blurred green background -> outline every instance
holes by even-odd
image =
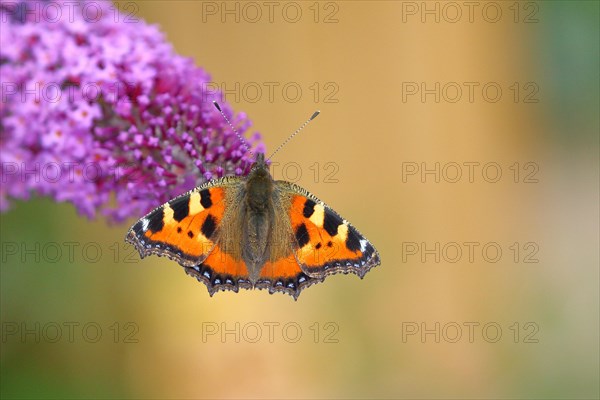
[[[226,98],[236,110],[247,112],[271,151],[316,108],[323,114],[277,156],[276,178],[282,179],[285,165],[300,166],[302,174],[297,181],[347,218],[378,247],[383,263],[360,280],[353,276],[334,276],[304,291],[297,302],[287,296],[256,291],[218,293],[210,299],[205,286],[186,276],[176,263],[154,257],[142,260],[122,240],[130,224],[113,226],[79,217],[71,206],[40,199],[19,203],[1,218],[1,396],[10,398],[599,398],[599,3],[594,1],[476,2],[471,21],[464,3],[359,1],[275,3],[272,22],[264,3],[260,20],[246,2],[143,1],[118,5],[149,22],[159,24],[180,54],[192,57],[212,74],[214,82],[230,90]],[[503,174],[496,184],[483,179],[480,166],[496,162]],[[498,102],[487,101],[482,88],[488,83],[503,90]],[[280,90],[289,84],[303,90],[297,102]],[[433,88],[440,82],[438,95],[409,94],[409,89]],[[433,174],[420,175],[422,168],[433,169],[440,162],[440,183]],[[470,183],[465,163],[480,162]],[[471,263],[463,243],[477,242]],[[462,179],[452,184],[455,165],[462,166]],[[231,13],[221,17],[222,7],[239,11],[239,23]],[[473,102],[466,96],[469,83],[475,82]],[[264,82],[277,83],[271,99]],[[261,96],[251,91],[254,82],[264,89]],[[490,260],[498,247],[503,251],[499,261]],[[302,18],[291,23],[299,7]],[[456,102],[456,85],[464,90]],[[419,174],[406,175],[416,164]],[[464,251],[456,258],[456,243]],[[17,254],[6,251],[16,243]],[[457,7],[463,16],[455,23]]]

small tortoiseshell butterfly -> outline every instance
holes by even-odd
[[[151,254],[166,256],[182,265],[187,273],[206,285],[211,296],[219,290],[268,289],[270,293],[283,292],[297,298],[304,288],[323,281],[326,276],[337,273],[353,273],[362,278],[370,269],[380,264],[380,257],[372,244],[344,219],[324,203],[304,189],[290,182],[273,180],[262,153],[258,153],[249,173],[246,177],[228,176],[210,181],[160,206],[138,221],[128,232],[126,240],[137,248],[142,258]],[[317,112],[287,140],[292,137],[317,116]],[[216,108],[225,116],[215,101]]]

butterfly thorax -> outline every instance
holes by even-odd
[[[246,185],[246,201],[249,211],[260,213],[265,213],[268,209],[273,191],[273,181],[271,176],[266,167],[260,166],[253,170],[249,176]]]

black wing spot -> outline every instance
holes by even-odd
[[[309,234],[305,225],[306,224],[302,224],[297,227],[295,234],[296,238],[296,239],[300,248],[304,247],[308,242],[309,244]]]
[[[306,218],[310,218],[314,212],[314,208],[316,203],[312,200],[310,199],[306,199],[303,210],[303,216]]]
[[[143,232],[143,219],[142,219],[136,223],[133,228],[134,232],[139,235],[140,234]]]
[[[201,230],[203,234],[206,238],[210,239],[214,233],[216,229],[216,221],[210,213],[206,218],[202,225]]]
[[[333,243],[330,241],[328,241],[327,245],[328,247],[332,247]]]
[[[200,192],[201,197],[200,201],[201,205],[206,209],[210,208],[211,207],[213,203],[212,202],[210,193],[209,189],[205,189],[201,191]]]
[[[326,209],[323,225],[324,228],[331,237],[335,236],[338,232],[338,227],[343,223],[342,219],[335,214],[327,210]]]
[[[188,237],[193,238],[194,236],[193,232],[192,231],[188,231],[187,233]]]
[[[177,228],[177,232],[180,233],[182,232],[182,228],[178,226]]]
[[[185,195],[181,197],[174,200],[170,203],[170,206],[173,211],[173,217],[177,222],[181,221],[189,215],[189,199],[190,199],[189,195]]]
[[[315,247],[316,250],[317,248],[317,250],[321,248],[322,246],[322,245],[319,241]]]
[[[164,210],[162,206],[160,209],[159,209],[149,217],[150,220],[148,225],[148,229],[154,233],[158,232],[162,230],[164,226]]]
[[[348,233],[346,241],[346,245],[348,249],[352,251],[357,251],[361,249],[359,233],[358,235],[357,231],[351,226],[348,226]]]

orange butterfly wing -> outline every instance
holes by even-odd
[[[380,258],[378,253],[371,243],[350,224],[324,203],[310,193],[296,185],[289,184],[294,193],[291,195],[290,202],[289,215],[295,240],[293,246],[295,256],[299,263],[303,272],[314,278],[323,278],[334,273],[353,273],[362,278],[372,268],[380,264]]]
[[[233,290],[237,292],[240,287],[249,287],[248,272],[243,261],[234,259],[231,255],[221,249],[218,243],[222,233],[220,229],[221,223],[226,216],[227,196],[234,195],[241,181],[239,178],[227,177],[222,179],[210,182],[179,196],[157,208],[138,221],[128,232],[126,240],[136,247],[142,258],[151,254],[168,257],[176,261],[185,268],[186,272],[206,284],[211,295],[220,290]]]
[[[284,240],[289,241],[289,255],[273,262],[266,262],[261,271],[256,287],[262,289],[268,289],[270,293],[283,292],[297,298],[303,289],[313,284],[321,282],[329,275],[337,273],[354,273],[362,277],[372,268],[380,264],[379,255],[373,246],[358,231],[322,202],[299,186],[285,181],[276,181],[276,187],[287,208],[283,210],[276,210],[277,218],[287,218],[290,228],[290,238],[272,238],[271,241]]]

